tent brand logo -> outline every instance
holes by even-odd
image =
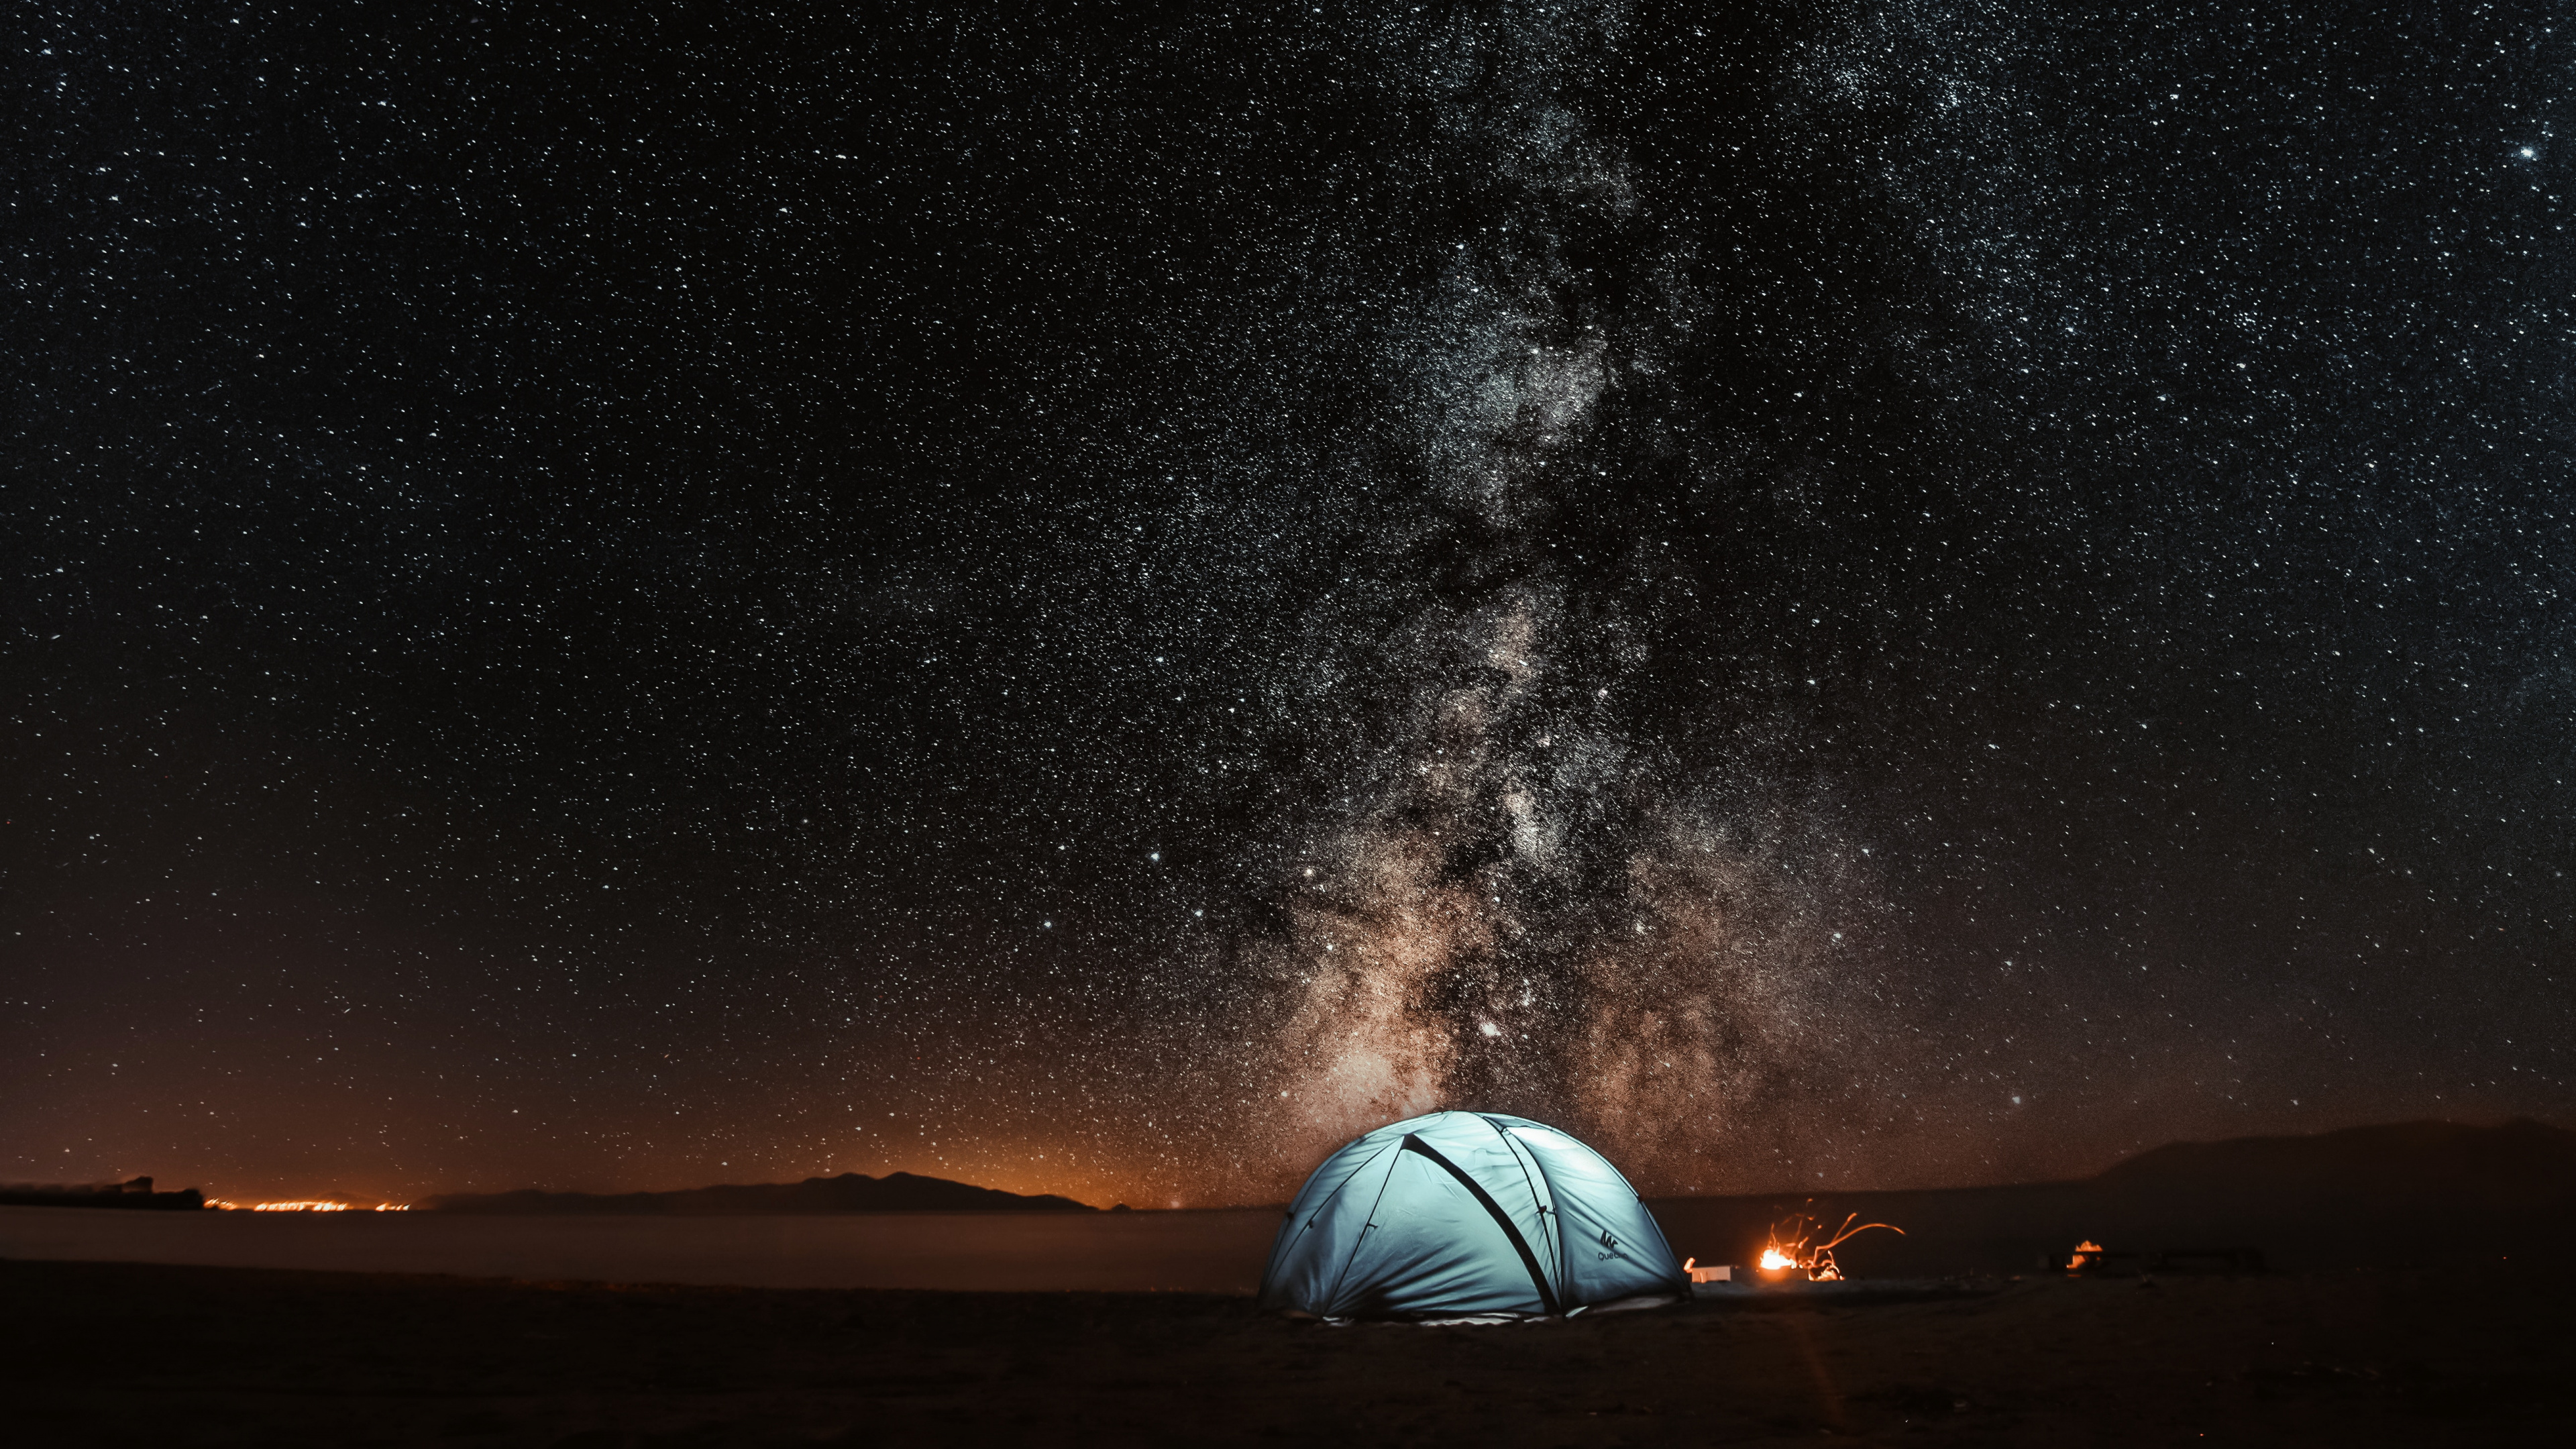
[[[1605,1230],[1600,1235],[1600,1243],[1605,1248],[1614,1250],[1619,1246],[1618,1241],[1609,1231]]]
[[[1596,1255],[1596,1260],[1605,1261],[1614,1257],[1625,1257],[1620,1251],[1620,1242],[1611,1232],[1605,1229],[1601,1232],[1599,1240],[1604,1250]]]

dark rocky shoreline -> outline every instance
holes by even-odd
[[[152,1177],[144,1176],[117,1183],[83,1184],[0,1184],[0,1206],[33,1206],[129,1210],[198,1211],[206,1206],[203,1194],[194,1188],[171,1192],[154,1192]]]

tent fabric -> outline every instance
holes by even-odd
[[[1643,1295],[1688,1295],[1688,1281],[1646,1205],[1611,1164],[1572,1135],[1530,1119],[1451,1110],[1408,1119],[1371,1131],[1336,1151],[1311,1175],[1288,1210],[1264,1273],[1259,1302],[1265,1310],[1295,1310],[1327,1318],[1374,1317],[1419,1318],[1495,1314],[1554,1316]]]

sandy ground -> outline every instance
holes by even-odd
[[[1746,1443],[1843,1437],[1913,1444],[2552,1444],[2576,1442],[2576,1336],[2566,1311],[2576,1274],[2510,1270],[2090,1281],[1997,1279],[1952,1297],[1846,1305],[1710,1303],[1568,1322],[1489,1328],[1332,1327],[1261,1317],[1241,1296],[636,1287],[59,1261],[0,1261],[0,1397],[20,1443],[127,1440],[223,1444],[394,1444],[587,1446],[1232,1443],[1581,1445]]]

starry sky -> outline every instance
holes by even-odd
[[[896,1168],[1138,1205],[1278,1202],[1331,1144],[1432,1105],[1510,1109],[1586,1134],[1649,1192],[1915,1186],[2071,1176],[2157,1142],[2429,1116],[2575,1116],[2575,392],[2576,17],[2545,5],[2170,4],[2102,15],[2031,3],[847,6],[345,4],[295,11],[225,3],[42,6],[14,41],[0,657],[0,1180],[154,1175],[231,1197],[678,1186]]]

